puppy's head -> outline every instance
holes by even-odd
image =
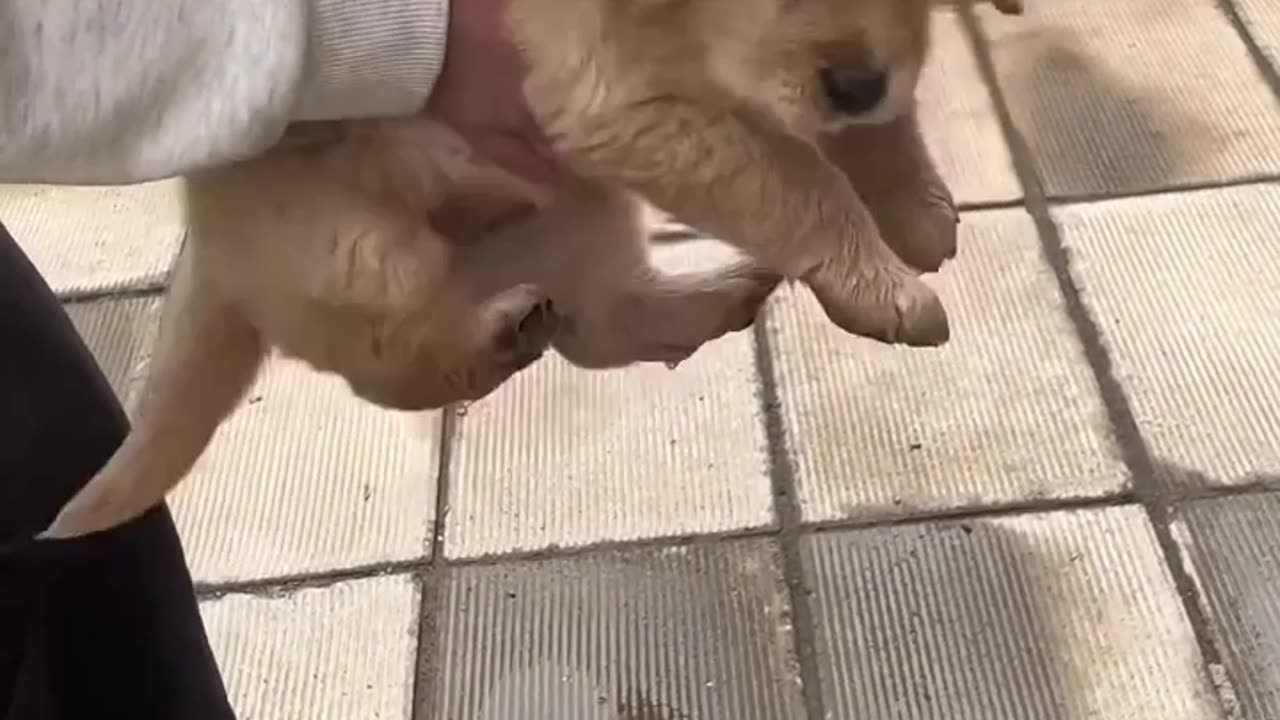
[[[911,107],[917,81],[927,53],[931,0],[705,0],[708,12],[698,22],[714,75],[736,95],[781,121],[791,129],[807,134],[838,129],[854,124],[888,122]]]
[[[886,123],[912,108],[915,90],[928,50],[931,9],[964,0],[697,0],[703,4],[696,26],[716,78],[737,96],[778,119],[792,129],[806,134],[837,131],[851,125]],[[1023,0],[988,0],[1001,13],[1015,15],[1023,13]]]

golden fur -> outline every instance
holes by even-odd
[[[911,112],[916,81],[926,54],[929,0],[509,0],[508,27],[531,68],[524,91],[537,117],[578,179],[555,194],[473,161],[465,142],[431,118],[298,125],[264,156],[187,178],[190,234],[174,276],[158,344],[129,438],[101,472],[61,511],[45,536],[69,537],[118,525],[158,502],[185,475],[242,396],[271,348],[343,377],[357,395],[394,408],[432,408],[483,397],[551,346],[577,365],[602,369],[643,361],[679,362],[708,340],[749,325],[761,303],[783,277],[805,282],[837,325],[851,332],[889,342],[934,346],[949,336],[944,307],[910,266],[932,271],[955,252],[955,210],[922,142]],[[669,275],[650,267],[638,196],[735,246],[750,259],[724,270]],[[830,68],[876,68],[887,72],[883,102],[859,114],[833,107],[819,71]]]

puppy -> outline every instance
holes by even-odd
[[[526,100],[579,180],[556,194],[474,161],[461,139],[430,118],[314,124],[292,128],[278,147],[253,160],[187,178],[189,236],[173,280],[158,343],[130,437],[97,476],[63,508],[44,536],[67,537],[112,527],[147,510],[184,476],[252,381],[265,354],[272,348],[344,377],[357,395],[385,407],[421,409],[482,397],[551,346],[580,366],[602,368],[649,360],[679,361],[709,339],[745,326],[782,276],[809,285],[832,321],[851,333],[889,342],[932,346],[948,340],[947,316],[937,297],[888,246],[844,173],[818,151],[819,136],[861,124],[891,121],[909,108],[927,47],[929,0],[510,0],[507,27],[529,64]],[[648,266],[636,195],[739,248],[750,260],[717,272],[665,275]],[[506,227],[486,234],[495,217]]]

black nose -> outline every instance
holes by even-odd
[[[888,80],[885,72],[863,68],[826,68],[821,71],[821,79],[825,93],[836,110],[844,114],[857,115],[869,112],[882,102],[887,92]]]

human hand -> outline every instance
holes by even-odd
[[[507,0],[456,0],[451,2],[446,57],[441,74],[427,103],[427,109],[465,138],[476,152],[486,160],[538,184],[561,184],[566,178],[566,173],[524,99],[522,88],[527,69],[518,51],[507,36],[502,16]]]

